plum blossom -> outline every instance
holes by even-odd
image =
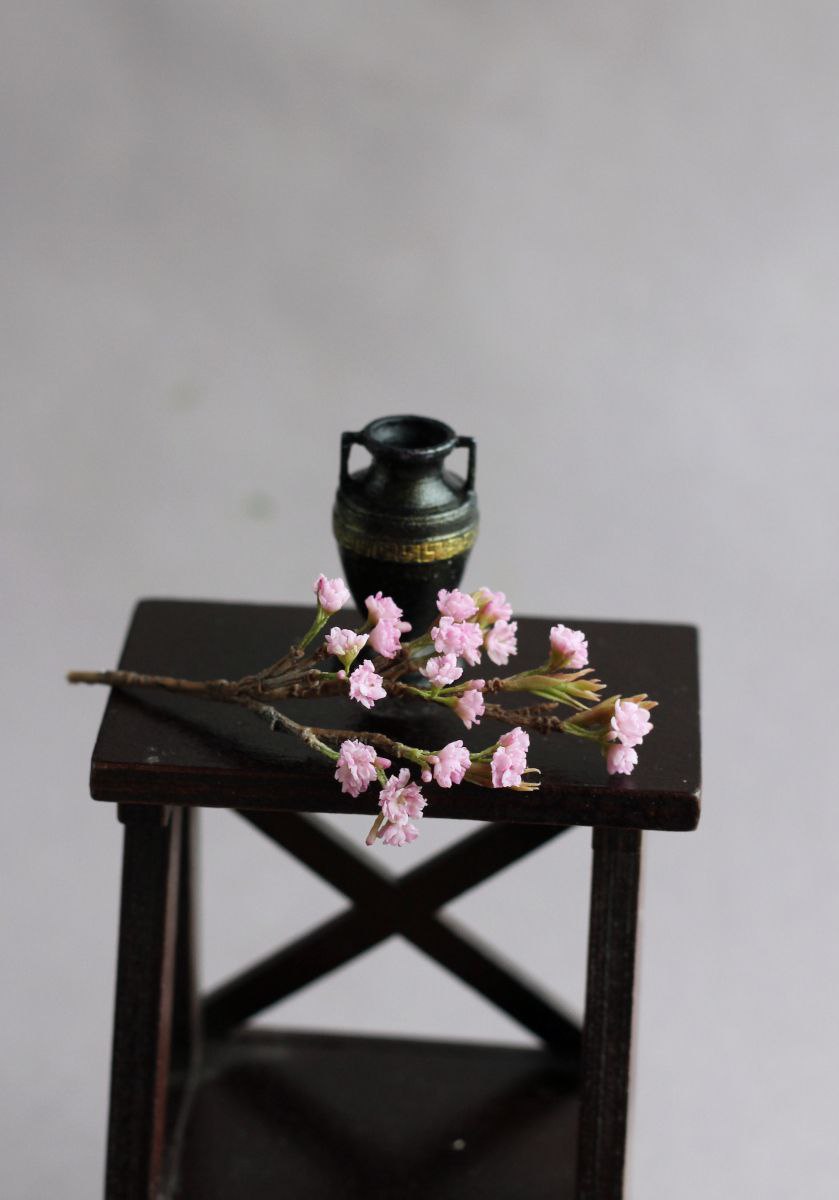
[[[347,739],[341,744],[334,778],[341,783],[343,792],[355,797],[366,790],[370,783],[376,780],[376,766],[387,760],[378,760],[374,748],[355,739]]]
[[[356,700],[368,709],[372,708],[375,702],[385,697],[386,693],[381,676],[376,673],[369,660],[364,660],[352,673],[349,677],[349,694],[351,699]]]
[[[438,785],[445,788],[449,788],[454,784],[461,783],[470,765],[470,757],[469,752],[464,746],[461,739],[448,744],[436,754],[428,756],[428,762],[433,768],[433,776]]]
[[[508,663],[510,656],[517,654],[517,622],[508,623],[506,620],[500,619],[488,630],[485,636],[485,645],[487,653],[492,662],[503,667]]]
[[[515,788],[521,784],[523,774],[527,769],[526,757],[530,742],[529,735],[518,726],[499,738],[498,747],[492,757],[491,769],[492,773],[492,784],[494,788],[507,787]]]
[[[314,582],[313,587],[320,607],[325,614],[330,615],[342,608],[350,598],[349,591],[341,578],[329,579],[321,573]]]
[[[463,675],[463,669],[458,664],[456,654],[451,653],[429,658],[424,667],[420,668],[421,673],[430,681],[435,688],[439,688],[451,685]]]
[[[485,710],[485,706],[482,692],[484,684],[484,680],[474,680],[469,682],[467,688],[458,698],[454,707],[456,713],[468,730],[473,724],[478,725]]]
[[[399,652],[401,648],[400,638],[404,629],[410,630],[411,626],[405,622],[395,619],[382,618],[378,621],[369,634],[370,646],[379,654],[387,658],[394,658]]]
[[[556,664],[575,670],[585,667],[588,663],[588,644],[583,631],[571,629],[562,624],[557,624],[550,629],[550,642],[552,659],[556,660]]]
[[[388,824],[380,829],[378,835],[384,844],[396,846],[401,846],[414,841],[418,835],[418,830],[412,823],[406,821],[403,825]]]
[[[457,621],[467,621],[477,613],[478,609],[473,597],[455,588],[450,591],[440,588],[437,598],[437,608],[442,615],[448,616]]]
[[[342,660],[346,668],[352,662],[367,642],[369,635],[356,633],[352,630],[333,627],[326,638],[326,647],[329,653]]]
[[[409,818],[417,819],[421,817],[426,801],[417,784],[413,782],[408,768],[402,768],[397,775],[391,775],[380,792],[379,805],[388,822],[395,825],[405,824]]]
[[[609,775],[620,774],[627,775],[631,774],[638,761],[637,751],[630,746],[617,742],[609,745],[606,752],[606,767]]]
[[[491,624],[498,621],[505,621],[509,622],[512,615],[512,606],[506,602],[505,592],[495,592],[485,587],[481,587],[476,595],[477,603],[479,607],[479,621],[483,624]]]
[[[431,635],[435,649],[438,654],[453,654],[464,658],[469,665],[477,665],[481,660],[480,650],[483,644],[483,632],[478,624],[466,622],[456,622],[452,617],[443,615],[440,619],[438,625],[431,628]]]
[[[641,744],[645,736],[652,730],[653,726],[649,718],[648,711],[639,704],[632,701],[618,699],[615,703],[614,715],[610,722],[612,731],[609,736],[627,747],[633,747]]]

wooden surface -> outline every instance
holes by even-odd
[[[555,1058],[543,1050],[390,1039],[254,1031],[209,1046],[188,1113],[171,1197],[181,1200],[274,1200],[282,1197],[311,1200],[399,1200],[433,1197],[438,1200],[559,1200],[573,1195],[578,1095]]]
[[[689,626],[590,621],[583,618],[563,618],[587,632],[592,663],[613,693],[645,691],[661,702],[653,714],[655,729],[640,752],[640,763],[631,777],[607,777],[604,761],[591,746],[562,735],[532,735],[530,762],[542,770],[540,791],[528,794],[463,785],[446,790],[427,785],[427,817],[683,830],[694,829],[699,819],[699,734],[696,630]],[[95,799],[135,804],[162,803],[315,812],[375,812],[374,790],[355,799],[342,793],[327,762],[290,735],[271,731],[252,714],[212,701],[139,689],[111,695],[94,751],[90,790]],[[236,677],[259,669],[278,656],[311,621],[311,608],[193,601],[147,600],[137,606],[119,666],[127,669],[195,678]],[[283,708],[295,719],[321,725],[381,731],[433,749],[461,736],[472,749],[491,743],[506,728],[486,718],[468,733],[453,714],[428,704],[385,701],[370,712],[345,698],[284,703]],[[519,663],[534,665],[545,658],[550,625],[560,618],[519,618]],[[528,703],[522,693],[510,703]]]

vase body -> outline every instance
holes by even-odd
[[[345,580],[362,615],[366,612],[364,598],[379,591],[396,599],[417,636],[435,618],[437,590],[458,586],[478,530],[478,512],[474,486],[475,444],[472,438],[458,437],[448,425],[435,419],[413,416],[395,416],[376,419],[359,432],[342,434],[340,481],[333,513],[333,529],[339,547]],[[446,469],[445,461],[452,450],[462,446],[470,450],[466,480]],[[365,468],[351,475],[348,468],[350,451],[355,443],[368,449],[372,459]]]

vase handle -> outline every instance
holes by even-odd
[[[348,466],[351,449],[354,444],[361,444],[361,439],[359,433],[345,432],[341,436],[340,477],[340,486],[343,490],[350,481]]]
[[[464,486],[464,493],[468,495],[474,492],[475,473],[476,465],[476,443],[474,437],[462,436],[457,438],[456,448],[464,447],[468,449],[469,453],[468,458],[467,477]]]

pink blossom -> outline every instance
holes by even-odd
[[[418,835],[418,831],[412,823],[406,822],[402,824],[388,824],[381,828],[378,835],[382,840],[383,844],[393,845],[398,847],[414,841]]]
[[[467,622],[457,622],[449,616],[442,616],[437,626],[432,627],[431,634],[437,654],[454,654],[465,659],[471,665],[477,665],[481,660],[480,650],[483,644],[483,632],[478,624]]]
[[[368,638],[367,634],[358,634],[351,630],[333,627],[326,639],[326,647],[329,653],[339,658],[345,662],[351,662],[358,654],[367,642]]]
[[[470,757],[469,752],[464,746],[461,739],[448,744],[436,754],[428,757],[428,762],[432,765],[434,778],[438,785],[445,788],[449,788],[454,784],[461,783],[470,765]]]
[[[503,666],[508,663],[510,656],[517,654],[517,622],[509,623],[505,620],[498,620],[487,632],[485,638],[485,645],[489,658],[497,665]]]
[[[458,664],[456,654],[450,653],[443,655],[429,658],[424,667],[420,669],[422,674],[437,688],[451,685],[462,676],[463,670]]]
[[[367,789],[368,785],[376,780],[376,765],[378,761],[374,748],[355,739],[346,739],[341,745],[334,778],[341,783],[343,792],[355,797]]]
[[[323,612],[330,615],[343,607],[350,598],[350,594],[341,578],[329,579],[322,574],[314,581],[313,588],[319,605]]]
[[[390,596],[384,596],[380,590],[374,595],[368,596],[365,602],[370,620],[376,622],[381,620],[400,621],[403,616],[403,611]],[[403,633],[411,627],[407,624],[407,629],[403,629]]]
[[[457,589],[450,590],[440,589],[437,599],[437,606],[440,613],[451,617],[456,621],[467,621],[476,614],[478,610],[475,602],[471,596]]]
[[[457,714],[463,722],[468,730],[473,724],[478,725],[485,710],[485,706],[481,688],[476,687],[474,680],[470,685],[458,698],[454,707]]]
[[[609,735],[627,747],[633,747],[642,743],[644,737],[652,730],[653,726],[649,718],[648,711],[639,704],[632,701],[618,699],[615,703],[614,715],[610,722],[613,733]]]
[[[431,628],[431,635],[436,651],[440,654],[451,654],[457,657],[461,651],[462,637],[461,631],[462,625],[449,616],[442,616],[438,625]]]
[[[520,727],[515,727],[499,737],[499,744],[525,758],[530,746],[530,739],[529,734]]]
[[[364,660],[352,673],[349,678],[349,690],[350,698],[356,700],[368,709],[372,708],[375,702],[386,696],[382,677],[375,672],[369,660]]]
[[[413,782],[408,768],[402,768],[397,776],[390,776],[380,793],[379,804],[384,815],[391,824],[404,824],[409,818],[420,819],[426,800],[417,784]]]
[[[495,592],[482,586],[477,594],[477,600],[479,607],[479,620],[484,624],[489,624],[499,621],[509,621],[512,615],[512,608],[506,601],[505,592]]]
[[[499,746],[493,754],[491,763],[492,787],[497,788],[509,787],[514,789],[522,782],[522,770],[520,758],[503,747]]]
[[[379,620],[369,634],[369,641],[372,648],[379,654],[387,658],[394,658],[399,652],[401,648],[400,640],[403,626],[407,624],[401,621],[384,618]],[[410,624],[406,627],[410,630]]]
[[[557,660],[557,664],[576,670],[585,667],[588,662],[588,644],[584,633],[579,630],[573,630],[562,624],[557,624],[550,629],[550,641],[552,656]]]
[[[638,761],[637,751],[630,746],[618,742],[609,745],[606,754],[606,763],[608,775],[619,774],[630,775]]]
[[[527,768],[526,754],[529,748],[529,735],[518,726],[500,737],[498,747],[493,755],[491,765],[493,787],[518,787],[522,781],[522,776]]]

